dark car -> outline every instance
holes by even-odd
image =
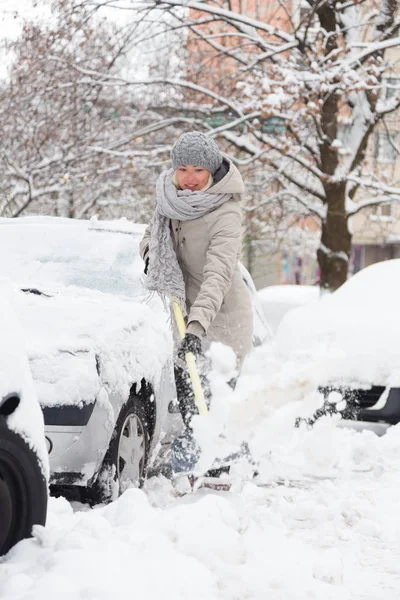
[[[400,325],[398,300],[400,289],[400,259],[393,259],[368,266],[349,279],[334,293],[322,296],[320,300],[309,305],[289,311],[280,323],[276,338],[278,349],[289,359],[298,359],[313,366],[312,372],[318,382],[326,404],[307,420],[312,424],[321,414],[340,412],[342,417],[341,425],[359,429],[371,429],[379,434],[385,432],[387,428],[400,422],[400,347],[399,343]]]
[[[43,417],[34,390],[33,382],[19,329],[19,325],[4,295],[4,285],[0,290],[0,328],[2,339],[0,346],[0,555],[7,553],[11,547],[21,540],[30,536],[34,525],[44,525],[46,521],[48,492],[47,479],[49,469],[45,442]]]

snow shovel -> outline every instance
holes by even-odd
[[[174,440],[172,444],[172,454],[171,461],[172,469],[174,474],[187,474],[192,472],[199,458],[200,450],[196,442],[190,429],[186,428],[185,432]],[[196,359],[191,351],[185,354],[185,359],[193,391],[195,404],[200,415],[204,416],[208,414],[208,410],[196,363]],[[186,326],[181,308],[178,302],[172,298],[172,306],[180,338],[183,339],[186,334]]]
[[[188,427],[184,432],[176,438],[172,444],[172,451],[171,462],[172,470],[175,475],[187,475],[192,474],[198,461],[200,454],[200,449],[194,438],[191,430]],[[194,354],[190,352],[185,355],[185,360],[192,386],[195,404],[200,415],[205,417],[208,413],[208,410],[195,359]],[[222,460],[216,461],[209,473],[213,471],[225,470],[234,461],[249,455],[247,447],[244,443],[240,450],[234,453]],[[175,299],[172,299],[172,306],[180,338],[183,339],[186,333],[186,326],[180,305]]]
[[[185,356],[185,360],[193,389],[195,404],[199,412],[199,414],[203,416],[208,414],[208,410],[197,367],[195,358],[192,352],[188,352]],[[181,308],[179,304],[176,300],[172,300],[172,305],[177,326],[180,338],[184,339],[186,332],[186,326]]]

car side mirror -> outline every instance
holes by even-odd
[[[3,398],[0,404],[0,416],[7,417],[13,413],[17,408],[20,402],[20,397],[15,393],[11,393]]]

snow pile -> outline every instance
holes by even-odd
[[[44,474],[48,479],[49,473],[48,457],[45,442],[43,417],[38,402],[27,357],[24,336],[20,324],[12,307],[15,303],[15,293],[7,281],[0,280],[0,330],[1,334],[0,355],[0,405],[8,395],[15,394],[20,398],[19,405],[13,413],[7,417],[7,423],[10,429],[20,434],[36,453],[41,463]]]
[[[390,333],[389,327],[384,328],[375,342],[381,352],[377,357],[370,346],[360,347],[357,336],[353,339],[352,330],[355,320],[353,306],[359,307],[363,296],[359,289],[363,279],[354,277],[342,289],[309,308],[297,309],[287,316],[277,334],[277,341],[255,350],[246,362],[234,391],[228,383],[234,376],[234,361],[228,349],[216,344],[209,350],[213,368],[211,379],[213,400],[208,418],[194,417],[194,431],[202,452],[198,468],[200,474],[206,472],[214,462],[239,451],[244,455],[239,476],[243,478],[255,467],[259,474],[258,480],[265,483],[279,479],[326,475],[335,476],[346,468],[351,472],[356,468],[350,451],[338,457],[335,447],[341,446],[343,453],[353,442],[354,431],[344,433],[333,425],[342,418],[339,414],[319,420],[310,433],[303,423],[295,429],[297,420],[310,418],[324,403],[323,394],[318,392],[318,387],[332,380],[332,373],[336,372],[338,380],[348,385],[360,380],[356,377],[362,373],[364,385],[376,383],[373,375],[387,373],[386,382],[395,383],[398,379],[400,361],[398,339],[393,338],[383,354],[382,339],[387,340]],[[315,317],[319,327],[316,336],[318,343],[314,346],[311,342],[315,340],[310,332],[310,321],[294,320],[293,315],[300,317],[307,311],[316,316],[326,305],[335,307],[344,324],[341,328],[332,327],[333,320],[322,321]],[[343,335],[354,344],[345,350],[324,337],[326,330],[337,336]],[[311,439],[319,437],[323,440],[324,454],[310,455],[308,448]],[[365,344],[372,319],[363,322],[368,331],[360,328],[360,335]],[[361,351],[367,354],[369,350],[373,358],[359,364]],[[285,352],[281,351],[283,334],[286,343]],[[391,266],[385,264],[389,271]]]
[[[222,430],[227,444],[245,440],[260,473],[251,480],[243,460],[232,469],[233,485],[230,493],[200,489],[195,493],[180,497],[170,481],[160,477],[149,479],[144,490],[129,489],[111,505],[90,510],[83,506],[76,506],[76,513],[64,499],[51,500],[47,527],[35,527],[34,538],[22,542],[10,552],[0,568],[0,596],[16,600],[63,598],[122,599],[133,593],[144,600],[169,599],[229,600],[273,598],[277,600],[323,598],[330,600],[398,600],[400,525],[397,517],[400,480],[400,426],[391,428],[381,439],[370,432],[361,433],[336,427],[336,418],[321,418],[312,429],[294,427],[295,417],[313,411],[320,400],[311,383],[320,377],[311,362],[282,362],[272,345],[257,349],[249,358],[234,390],[226,383],[234,373],[234,362],[231,352],[220,344],[211,349],[214,368],[212,383],[215,395],[210,413],[196,423],[196,433],[205,440],[205,457],[211,458]]]
[[[63,499],[51,500],[47,528],[35,527],[34,539],[22,541],[2,562],[0,570],[0,596],[15,600],[89,598],[93,600],[123,599],[133,594],[144,600],[187,600],[297,599],[356,600],[398,600],[400,573],[400,523],[398,517],[398,492],[400,484],[400,425],[390,428],[384,436],[337,427],[338,415],[319,419],[312,429],[294,426],[297,417],[311,416],[323,399],[315,390],[328,373],[338,347],[331,344],[307,347],[295,330],[296,320],[292,320],[294,354],[286,355],[273,343],[256,349],[246,361],[234,391],[229,383],[236,376],[234,356],[229,349],[217,343],[209,350],[213,366],[211,381],[214,396],[209,415],[193,419],[195,432],[203,451],[201,468],[207,469],[214,459],[240,447],[248,452],[231,469],[233,484],[229,493],[199,489],[196,493],[180,496],[175,485],[161,476],[150,479],[143,490],[129,489],[113,504],[91,510],[79,504],[73,508]],[[377,301],[380,293],[388,311],[395,306],[375,282],[359,293],[356,276],[341,290],[317,306],[335,306],[335,297],[348,328],[355,322],[354,312],[367,305],[366,292]],[[322,340],[330,326],[316,317]],[[297,325],[307,335],[310,322]],[[348,314],[353,308],[353,300],[358,300],[351,320]],[[295,309],[290,315],[307,309]],[[319,311],[314,304],[313,315]]]
[[[317,463],[329,472],[333,461],[340,465],[336,478],[304,480],[296,486],[274,485],[259,488],[250,482],[243,484],[239,492],[221,493],[199,490],[196,494],[177,498],[171,483],[161,477],[150,480],[145,491],[131,489],[110,506],[75,513],[65,499],[51,500],[48,524],[45,529],[36,527],[33,540],[24,541],[11,551],[0,569],[0,596],[16,600],[81,597],[102,600],[110,597],[122,599],[133,593],[144,600],[169,599],[230,600],[249,598],[263,600],[268,597],[280,600],[322,598],[330,600],[395,600],[398,596],[400,537],[400,525],[397,518],[400,477],[400,439],[398,427],[382,438],[339,430],[325,424],[320,431],[305,432],[301,445],[284,434],[281,444],[282,460],[297,462],[299,453],[311,465]]]
[[[325,296],[317,303],[291,311],[286,315],[277,332],[276,341],[282,360],[317,360],[320,365],[320,385],[329,382],[351,384],[359,386],[384,385],[400,386],[400,321],[398,317],[398,300],[400,293],[400,259],[378,263],[370,266],[355,275],[333,294]]]
[[[234,390],[229,383],[237,374],[235,370],[235,358],[231,349],[219,344],[213,344],[209,353],[213,368],[210,377],[213,398],[209,413],[206,418],[198,416],[193,419],[194,432],[202,451],[197,471],[204,474],[217,460],[246,449],[250,450],[250,461],[255,462],[258,470],[266,457],[270,457],[277,434],[279,447],[283,436],[293,439],[301,433],[299,429],[293,430],[297,417],[311,416],[323,401],[322,395],[316,392],[318,386],[319,370],[312,361],[282,362],[274,343],[254,350],[250,358],[246,361]]]

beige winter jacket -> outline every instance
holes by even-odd
[[[232,347],[236,354],[240,366],[246,354],[250,351],[252,344],[252,308],[249,294],[241,276],[238,263],[242,242],[242,210],[240,206],[240,200],[244,190],[242,178],[235,166],[229,160],[229,170],[223,179],[210,187],[207,193],[233,193],[233,198],[212,212],[200,218],[186,221],[171,220],[171,232],[177,257],[182,271],[186,287],[188,326],[188,331],[198,335],[205,334],[202,344],[205,351],[212,341],[219,341]],[[147,227],[140,245],[140,252],[143,259],[148,247],[151,227]]]

